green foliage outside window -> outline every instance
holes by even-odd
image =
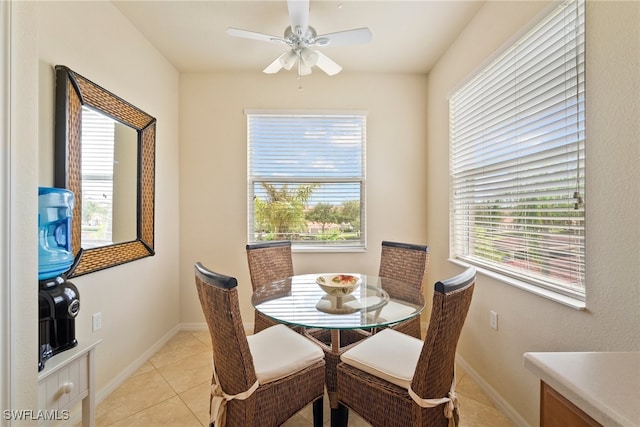
[[[263,182],[261,196],[254,196],[254,202],[255,232],[257,240],[314,240],[319,241],[356,240],[360,238],[360,203],[356,200],[345,201],[338,205],[320,202],[312,205],[309,203],[314,191],[319,188],[322,184],[297,184],[291,185],[285,184],[277,185]]]

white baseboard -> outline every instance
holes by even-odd
[[[478,385],[485,393],[488,397],[497,407],[503,413],[517,426],[526,427],[531,427],[521,415],[493,388],[460,356],[456,353],[456,362]]]
[[[176,325],[159,340],[150,347],[141,355],[106,385],[97,391],[95,401],[96,406],[115,390],[146,362],[160,349],[181,330],[181,325]],[[62,427],[70,427],[78,425],[82,419],[82,411],[80,402],[71,409],[69,419],[55,425]]]
[[[181,330],[181,325],[176,325],[155,343],[151,346],[142,354],[130,364],[118,375],[96,393],[96,405],[102,401],[132,375],[172,338]]]
[[[143,365],[159,350],[165,345],[178,333],[182,331],[188,331],[192,332],[207,331],[208,327],[206,323],[184,323],[176,325],[128,366],[118,375],[96,393],[96,404],[100,403]],[[245,330],[248,333],[253,330],[253,323],[244,324]]]
[[[208,327],[206,323],[182,323],[180,326],[180,331],[190,331],[192,332],[207,331]],[[243,323],[245,333],[249,334],[253,334],[254,323]]]
[[[202,322],[200,323],[183,323],[179,325],[180,331],[186,331],[195,332],[204,331],[208,330],[208,327],[206,323]]]
[[[207,331],[208,327],[206,323],[184,323],[176,325],[128,366],[118,375],[96,393],[96,405],[102,401],[117,388],[143,365],[159,350],[165,345],[178,333],[182,331],[196,332],[203,331]],[[253,329],[253,323],[244,324],[245,330],[249,334]]]

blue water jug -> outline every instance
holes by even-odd
[[[38,240],[39,244],[38,253],[38,279],[42,280],[56,277],[68,270],[72,265],[74,261],[71,244],[71,221],[75,198],[72,192],[65,189],[45,187],[39,187],[38,228]]]

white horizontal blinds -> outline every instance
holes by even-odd
[[[364,155],[364,142],[366,138],[366,116],[360,113],[330,114],[296,114],[248,113],[247,118],[248,128],[249,222],[249,241],[269,239],[290,239],[299,244],[320,245],[361,245],[365,240],[361,229],[362,221],[365,168]]]
[[[584,140],[585,136],[584,87],[584,1],[567,1],[450,98],[450,148],[452,197],[451,222],[452,256],[574,296],[584,297]]]
[[[365,116],[339,115],[278,115],[252,114],[247,117],[250,146],[250,173],[257,178],[287,177],[338,178],[350,177],[361,178],[363,174],[362,151],[361,151],[364,129]]]
[[[112,243],[112,221],[114,150],[115,121],[90,109],[82,107],[82,192],[83,216],[82,220],[83,246],[88,247]]]

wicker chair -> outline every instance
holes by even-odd
[[[391,298],[396,298],[421,305],[424,304],[423,283],[429,261],[429,246],[421,245],[383,241],[379,270],[379,277],[392,278],[410,284],[410,287],[394,289],[386,288]],[[420,315],[392,326],[391,328],[421,339]],[[388,307],[383,310],[382,317],[384,317],[384,310],[393,309]]]
[[[195,266],[195,280],[198,293],[211,336],[213,355],[213,374],[210,405],[211,424],[219,426],[278,426],[313,401],[314,426],[323,426],[324,365],[323,352],[306,338],[283,325],[277,325],[250,336],[245,335],[239,308],[236,279],[207,270],[198,262]]]
[[[265,284],[294,275],[291,252],[291,241],[272,241],[255,244],[247,244],[246,249],[251,280],[254,291]],[[295,331],[303,333],[323,350],[326,364],[325,379],[329,398],[332,409],[338,409],[336,369],[341,354],[362,339],[367,337],[371,333],[362,331],[340,331],[341,348],[339,352],[333,352],[331,344],[331,331],[325,329],[290,327]],[[256,310],[254,314],[254,333],[269,327],[279,323]]]
[[[455,392],[455,353],[458,340],[470,305],[476,278],[475,268],[470,268],[461,274],[450,279],[436,283],[433,298],[433,308],[425,340],[420,340],[389,328],[379,332],[343,354],[337,369],[339,403],[355,411],[374,426],[417,426],[442,427],[456,425],[459,417]],[[347,425],[348,411],[342,411],[343,417],[338,424]]]
[[[291,241],[273,241],[256,244],[247,244],[246,249],[250,275],[253,291],[267,283],[277,280],[286,278],[294,275],[291,251]],[[276,321],[255,310],[254,319],[254,332],[258,332],[268,327],[278,324]]]

